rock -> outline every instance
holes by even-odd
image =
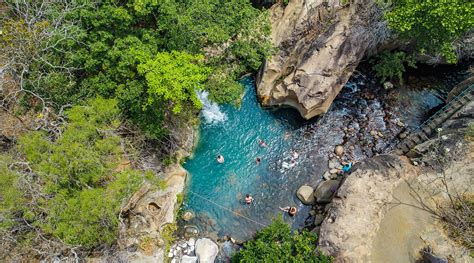
[[[354,151],[355,149],[356,148],[352,145],[350,145],[349,148],[349,150]]]
[[[328,172],[331,174],[337,174],[338,170],[339,169],[332,169]]]
[[[170,262],[171,263],[177,263],[177,261],[174,257]]]
[[[339,145],[335,147],[334,153],[338,156],[342,156],[344,154],[344,150],[343,146]]]
[[[330,153],[329,156],[329,158],[334,158],[334,154],[332,153]]]
[[[186,246],[188,246],[186,242],[182,242],[184,243],[179,244],[180,247],[184,249],[188,247]]]
[[[331,175],[329,171],[326,171],[322,176],[326,181],[331,179]]]
[[[190,226],[185,226],[184,231],[185,232],[184,235],[186,238],[193,237],[197,237],[195,236],[199,235],[199,230],[196,226],[192,225],[188,225]]]
[[[333,158],[329,160],[328,163],[328,168],[331,169],[337,168],[339,165],[340,167],[340,163],[338,159]]]
[[[380,138],[383,138],[384,136],[382,132],[378,131],[377,134]]]
[[[190,238],[187,242],[189,244],[187,245],[191,247],[194,246],[196,241],[195,240],[194,238]]]
[[[392,83],[387,81],[387,83],[386,81],[383,85],[385,90],[388,90],[393,88],[394,86]]]
[[[404,132],[399,134],[399,138],[402,139],[406,138],[408,134],[406,133],[408,132]]]
[[[334,193],[336,192],[339,185],[339,181],[335,180],[327,180],[329,181],[325,181],[318,185],[318,186],[314,192],[314,196],[316,200],[317,203],[329,203]]]
[[[209,232],[207,235],[207,237],[214,241],[215,242],[217,242],[219,238],[218,239],[218,234],[215,232]]]
[[[186,255],[181,258],[181,263],[197,263],[198,257],[194,256],[190,256]]]
[[[187,222],[188,221],[189,221],[195,217],[193,212],[191,211],[185,211],[182,216],[182,219]]]
[[[378,41],[366,41],[369,30],[374,26],[369,21],[376,9],[373,0],[366,2],[356,1],[341,9],[340,1],[298,0],[300,1],[289,1],[288,5],[275,5],[271,8],[272,34],[272,43],[278,50],[271,58],[267,59],[256,79],[257,93],[263,106],[288,105],[296,108],[304,118],[309,119],[327,111],[334,99],[345,84],[372,43],[378,45]],[[359,26],[353,26],[353,21],[365,21]]]
[[[377,131],[373,130],[371,130],[370,133],[372,136],[376,136],[377,135]]]
[[[298,189],[296,194],[297,194],[298,199],[304,204],[306,205],[310,205],[314,203],[314,197],[313,192],[314,192],[313,188],[307,185],[303,185]]]
[[[198,258],[200,263],[213,263],[217,255],[219,250],[217,244],[208,238],[201,238],[196,241],[195,250],[195,252]]]
[[[170,258],[174,257],[174,254],[171,250],[168,254],[169,259]]]
[[[403,122],[399,121],[397,121],[396,125],[400,127],[404,127],[405,125]]]
[[[316,214],[314,221],[314,225],[318,226],[322,224],[321,223],[324,221],[325,216],[324,215],[318,214],[317,216]]]

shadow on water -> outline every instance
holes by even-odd
[[[200,127],[200,138],[192,158],[187,160],[184,166],[190,173],[183,210],[193,210],[196,217],[188,222],[179,221],[182,230],[185,225],[195,225],[203,235],[231,236],[240,240],[245,240],[251,237],[257,230],[270,223],[272,218],[282,215],[294,230],[312,224],[312,219],[308,217],[311,207],[303,205],[294,194],[301,185],[308,184],[315,188],[322,179],[322,174],[328,170],[327,164],[335,146],[342,144],[346,150],[343,161],[355,161],[378,154],[397,136],[403,128],[399,123],[404,122],[408,127],[418,125],[428,117],[429,111],[443,104],[441,97],[446,95],[435,86],[419,87],[410,86],[415,79],[409,80],[406,86],[398,89],[384,90],[379,83],[363,74],[355,74],[337,97],[328,112],[322,117],[307,121],[300,117],[297,111],[292,109],[265,110],[260,107],[255,95],[255,88],[252,77],[243,80],[246,90],[240,107],[209,105],[204,108],[219,112],[202,112],[203,117]],[[296,206],[299,213],[293,218],[289,217],[278,209],[284,206]],[[285,168],[291,161],[293,151],[297,151],[299,155],[293,168]],[[250,206],[244,205],[245,194],[251,194],[256,201]],[[226,161],[222,164],[217,164],[216,155],[223,155]],[[209,120],[207,116],[220,116],[220,121]],[[266,142],[267,147],[258,146],[260,138]],[[261,164],[256,164],[256,157],[261,158]]]

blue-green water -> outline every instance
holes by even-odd
[[[260,108],[256,98],[253,79],[248,78],[243,81],[247,89],[239,109],[229,105],[220,106],[207,104],[202,113],[202,122],[200,126],[200,138],[192,158],[188,159],[184,165],[190,175],[183,209],[192,210],[197,216],[189,222],[181,222],[181,226],[194,225],[205,235],[213,232],[219,236],[229,235],[235,238],[243,240],[250,238],[257,230],[270,223],[272,218],[281,215],[294,229],[303,227],[312,223],[309,214],[311,207],[303,205],[294,194],[301,185],[308,184],[315,188],[322,179],[322,175],[327,169],[328,159],[336,145],[343,144],[347,152],[341,159],[355,161],[380,153],[397,135],[403,129],[396,124],[400,119],[410,127],[415,126],[428,117],[428,112],[443,102],[437,99],[438,94],[435,90],[399,89],[385,91],[372,80],[362,75],[355,75],[334,101],[329,111],[320,119],[305,122],[294,109],[271,111]],[[297,206],[298,214],[292,219],[278,209],[285,206]],[[293,149],[299,153],[296,166],[288,169],[283,168],[283,162],[290,162]],[[252,195],[256,201],[250,206],[243,204],[246,193]],[[374,138],[370,133],[373,129],[384,133],[384,138]],[[222,164],[217,163],[216,155],[223,155],[226,161]],[[267,147],[261,148],[257,142],[261,139],[266,142]],[[262,162],[258,166],[255,161],[258,156]],[[205,117],[220,120],[213,122]],[[378,92],[377,96],[370,95]]]
[[[239,109],[230,106],[221,106],[221,110],[226,116],[226,120],[215,123],[207,123],[204,118],[200,128],[200,139],[194,154],[194,158],[187,160],[184,166],[191,174],[188,184],[187,200],[185,206],[196,213],[197,217],[194,221],[203,232],[216,232],[220,235],[230,234],[234,237],[242,239],[247,238],[257,229],[262,227],[251,219],[265,225],[271,222],[271,218],[283,213],[279,210],[279,206],[298,206],[301,211],[294,219],[284,217],[296,227],[301,227],[308,212],[297,200],[294,193],[301,182],[310,180],[308,174],[304,179],[299,172],[299,159],[295,167],[288,169],[282,168],[282,161],[290,162],[293,139],[291,135],[301,121],[296,112],[291,110],[283,111],[276,113],[261,109],[256,99],[252,78],[244,79],[246,91]],[[196,193],[212,201],[249,219],[236,216],[231,212],[207,201],[191,193]],[[244,205],[244,198],[247,193],[252,195],[255,200],[254,204],[250,206]],[[220,154],[224,156],[226,161],[222,164],[217,163],[216,156]],[[267,147],[261,147],[258,142],[262,138],[266,143]],[[256,161],[257,157],[261,158],[261,163],[257,166]]]

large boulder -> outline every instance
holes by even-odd
[[[279,51],[265,62],[257,78],[257,92],[263,106],[287,105],[296,108],[304,118],[308,119],[326,112],[334,99],[347,81],[368,49],[374,49],[378,44],[386,39],[386,24],[381,20],[375,0],[352,0],[345,4],[338,0],[292,0],[285,6],[278,4],[271,8],[272,36],[272,41]]]
[[[211,239],[207,238],[201,238],[196,241],[195,248],[195,252],[198,258],[200,263],[213,263],[219,251],[217,244],[212,241]]]
[[[325,181],[318,185],[318,186],[314,192],[314,197],[317,203],[326,203],[330,202],[333,195],[337,190],[339,185],[339,181],[335,180],[327,180],[329,181]]]
[[[184,255],[181,259],[181,263],[197,263],[198,258],[196,256],[192,256]]]
[[[307,185],[302,185],[297,191],[297,196],[302,203],[306,205],[310,205],[314,203],[315,199],[313,193],[314,192],[313,188]]]

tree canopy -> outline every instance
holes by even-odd
[[[389,23],[389,27],[399,32],[400,36],[406,39],[413,39],[421,53],[436,54],[442,54],[448,62],[454,63],[457,59],[453,44],[457,40],[474,27],[474,2],[467,0],[394,0],[388,12],[385,13],[385,17]]]

